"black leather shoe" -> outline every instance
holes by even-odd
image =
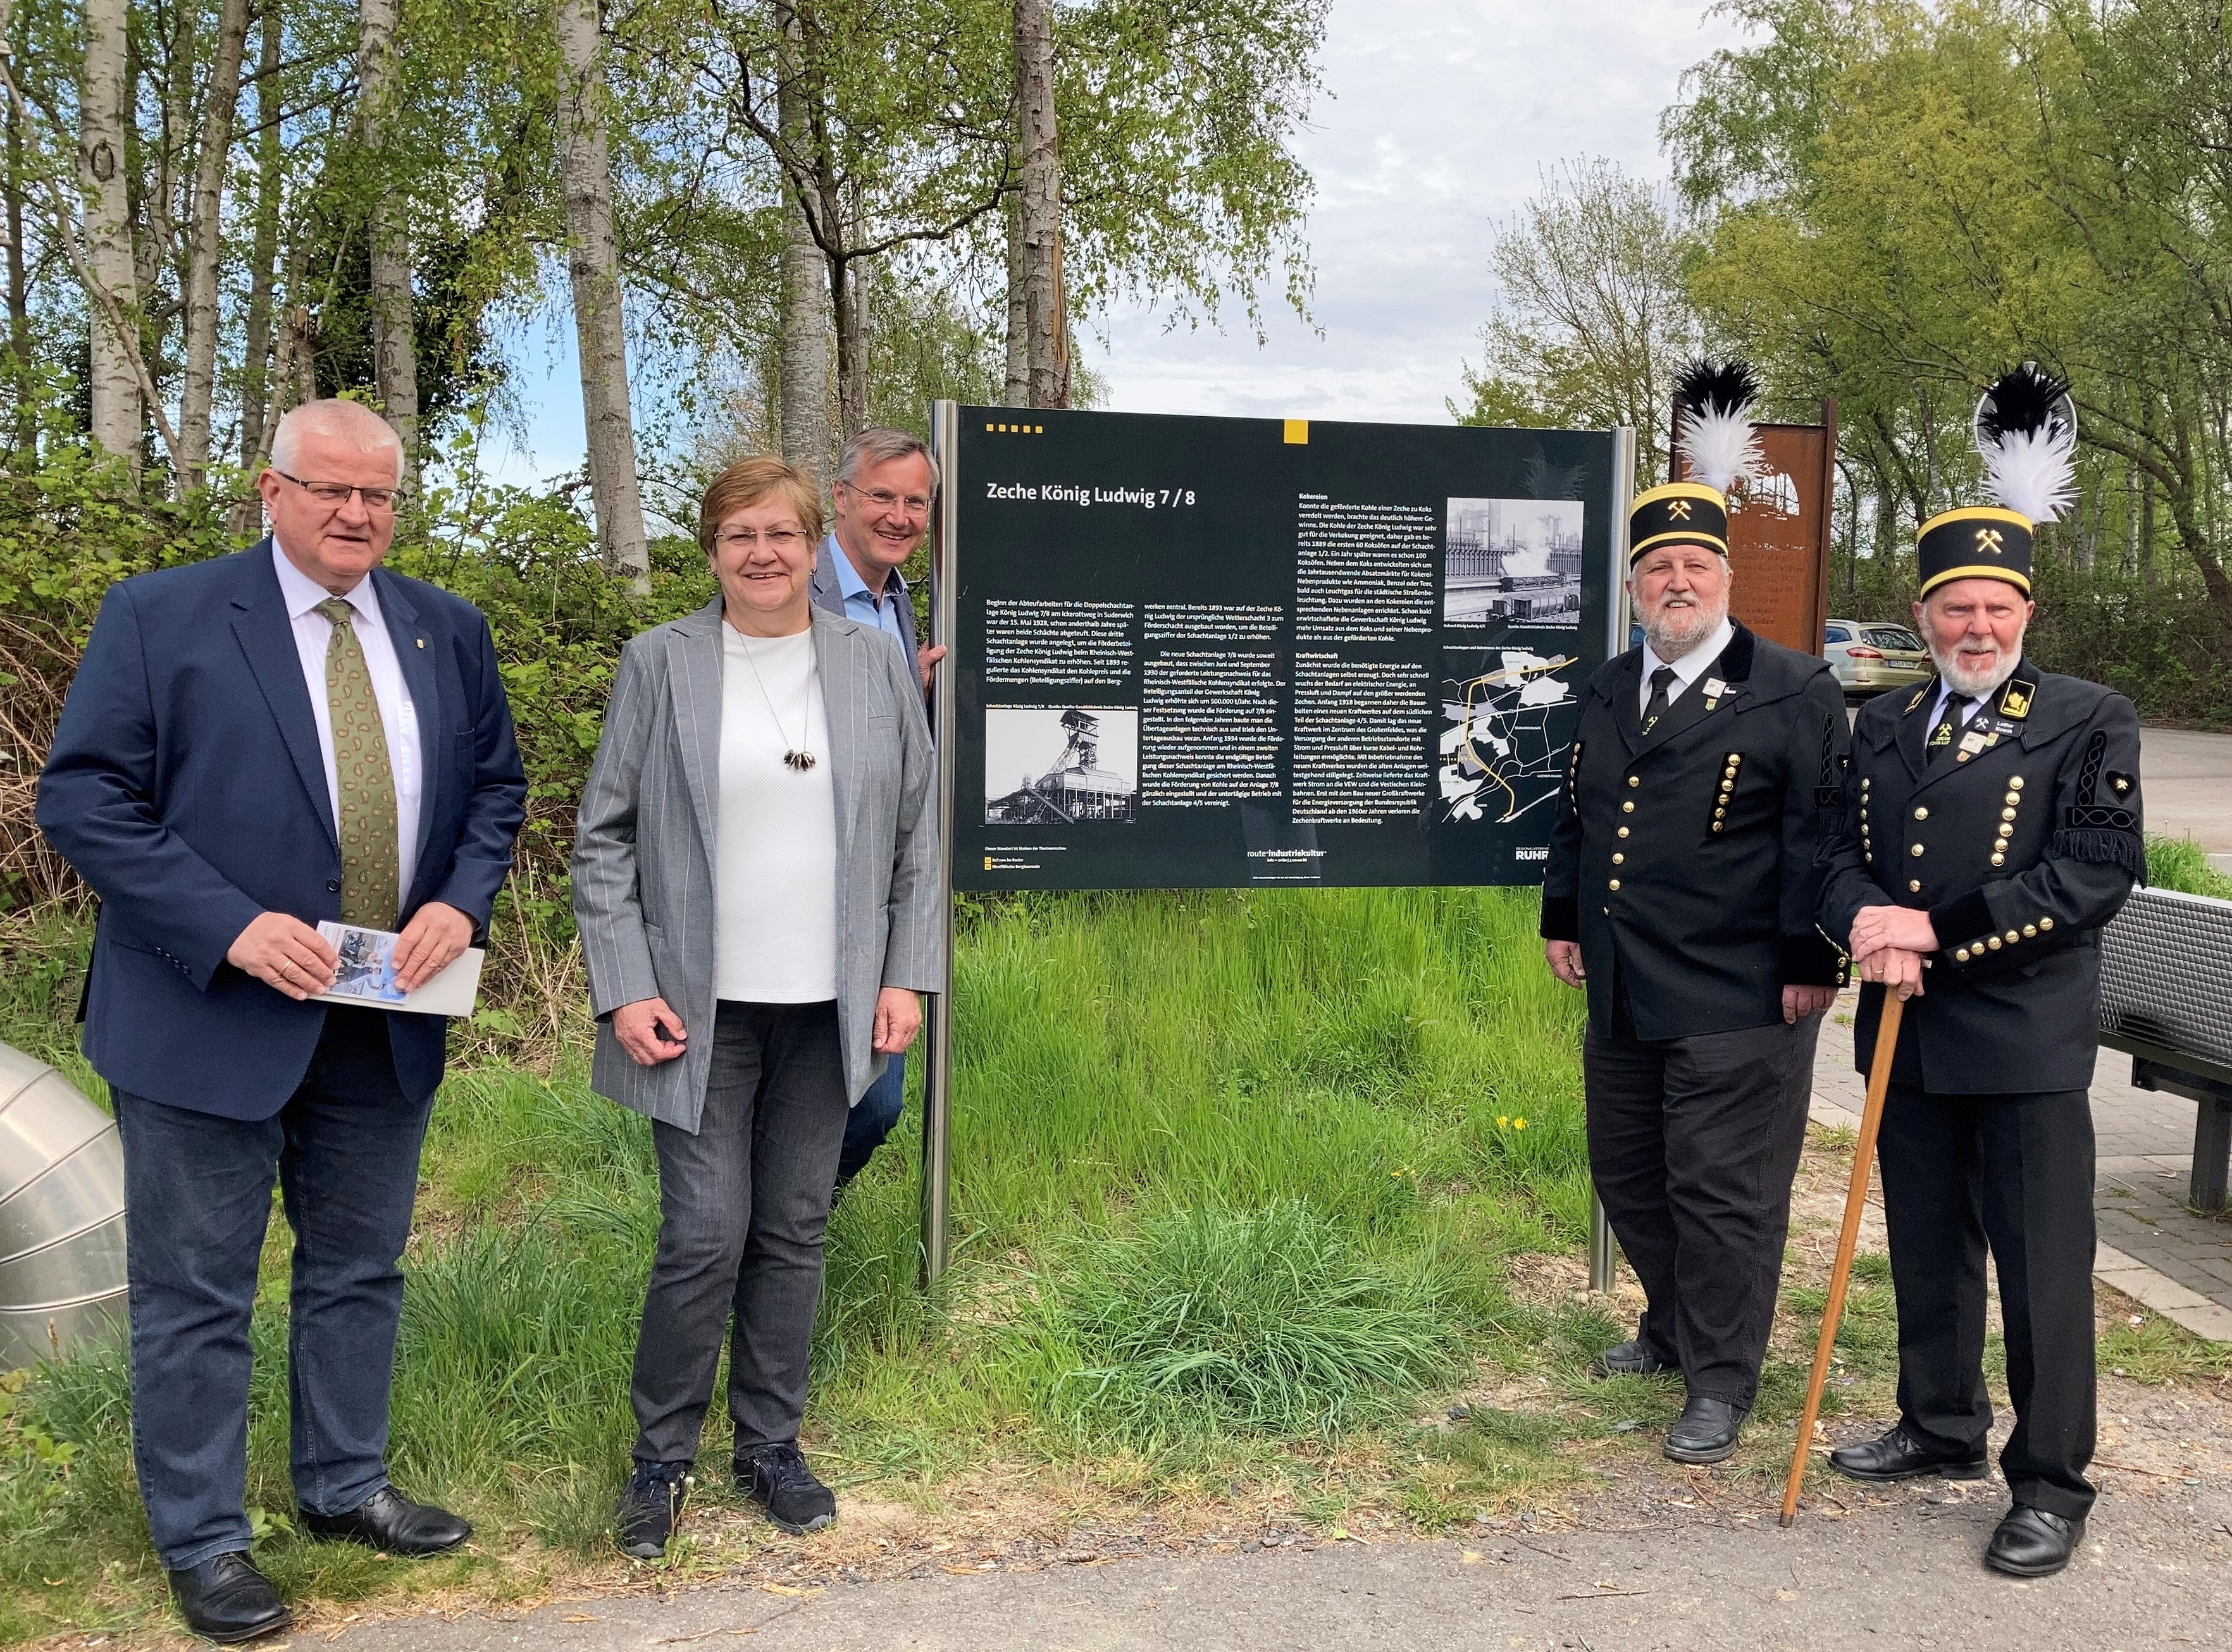
[[[1837,1472],[1854,1480],[1877,1483],[1888,1483],[1934,1474],[1950,1480],[1969,1480],[1983,1479],[1989,1472],[1983,1450],[1980,1446],[1973,1454],[1950,1455],[1928,1448],[1913,1439],[1901,1423],[1874,1441],[1838,1448],[1829,1454],[1829,1465]]]
[[[795,1444],[765,1446],[733,1460],[736,1484],[750,1500],[761,1505],[772,1522],[791,1534],[804,1534],[831,1524],[836,1517],[834,1494],[813,1474]]]
[[[1639,1339],[1631,1339],[1606,1349],[1592,1364],[1591,1375],[1600,1377],[1619,1375],[1648,1376],[1678,1370],[1677,1367],[1658,1360]]]
[[[1681,1415],[1670,1428],[1664,1441],[1664,1455],[1683,1463],[1708,1464],[1723,1461],[1734,1454],[1748,1410],[1726,1401],[1705,1396],[1690,1396]]]
[[[1998,1525],[1985,1554],[1985,1564],[1993,1570],[2017,1577],[2037,1577],[2056,1574],[2067,1567],[2084,1535],[2085,1521],[2073,1520],[2026,1505],[2015,1504]]]
[[[292,1622],[290,1610],[267,1579],[255,1567],[245,1552],[228,1551],[191,1567],[167,1572],[168,1579],[180,1613],[194,1633],[223,1645],[246,1642],[286,1629]]]
[[[383,1552],[408,1558],[425,1558],[457,1548],[471,1536],[473,1528],[463,1519],[438,1507],[412,1503],[390,1486],[383,1487],[353,1511],[339,1515],[321,1515],[307,1510],[299,1511],[302,1526],[308,1534],[324,1539],[355,1541]]]

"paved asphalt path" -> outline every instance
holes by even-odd
[[[2165,836],[2190,838],[2215,854],[2232,853],[2232,735],[2147,727],[2142,733],[2142,781],[2148,829]]]
[[[1839,1518],[1814,1499],[1794,1530],[1778,1530],[1771,1515],[1628,1532],[1488,1532],[1455,1541],[1395,1541],[1173,1557],[849,1584],[782,1594],[742,1579],[666,1596],[608,1597],[510,1617],[401,1620],[350,1627],[337,1641],[341,1652],[614,1652],[749,1644],[753,1652],[1261,1652],[1544,1649],[1740,1649],[1742,1652],[1930,1647],[2112,1652],[2232,1642],[2232,1488],[2214,1474],[2195,1487],[2161,1476],[2132,1494],[2104,1496],[2074,1567],[2060,1577],[2025,1584],[1985,1573],[1976,1560],[2005,1503],[1998,1482],[1911,1491]]]

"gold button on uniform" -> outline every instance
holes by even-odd
[[[1610,890],[1617,891],[1621,886],[1621,881],[1617,878],[1613,878],[1609,881],[1608,886]]]
[[[1616,852],[1612,857],[1612,863],[1616,865],[1624,864],[1624,854]]]
[[[2020,939],[2019,931],[2011,929],[2005,933],[2004,939],[2008,943],[2012,943],[2016,942]]]
[[[1917,858],[1921,857],[1925,852],[1925,845],[1917,843],[1912,845],[1911,851],[1911,855]]]
[[[1967,962],[1970,957],[1970,953],[1967,948],[1957,949],[1955,955],[1957,962]]]
[[[1908,886],[1911,892],[1919,892],[1922,887],[1920,880],[1917,879],[1911,879]]]
[[[1627,783],[1630,787],[1640,787],[1639,776],[1631,774],[1627,779]]]
[[[1988,938],[1986,944],[1990,949],[1996,950],[2002,949],[2002,943],[1998,936],[1995,936]]]
[[[2024,778],[2020,775],[2010,777],[2008,783],[2010,788],[2019,792],[2024,787],[2025,782]]]
[[[2003,822],[2013,822],[2017,817],[2017,810],[2014,807],[2010,807],[2002,809],[2001,818]]]
[[[1913,817],[1917,821],[1926,820],[1929,815],[1929,811],[1926,806],[1917,806],[1913,812]]]
[[[1632,813],[1635,806],[1632,800],[1626,800],[1622,803],[1621,807],[1623,813]]]
[[[2054,920],[2049,917],[2042,917],[2039,921],[2039,929],[2049,931],[2054,928]]]
[[[2026,938],[2034,938],[2038,932],[2036,924],[2026,924],[2022,930],[2022,933]]]
[[[1618,830],[1618,837],[1624,839],[1630,835],[1631,828],[1623,825]]]

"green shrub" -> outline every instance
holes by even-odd
[[[2190,839],[2176,839],[2150,835],[2147,843],[2148,884],[2155,888],[2232,900],[2232,878],[2209,866],[2207,851]]]

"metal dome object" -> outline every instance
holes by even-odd
[[[62,1356],[88,1343],[115,1335],[124,1324],[127,1293],[123,1157],[115,1124],[58,1071],[8,1046],[0,1045],[0,1370]]]

